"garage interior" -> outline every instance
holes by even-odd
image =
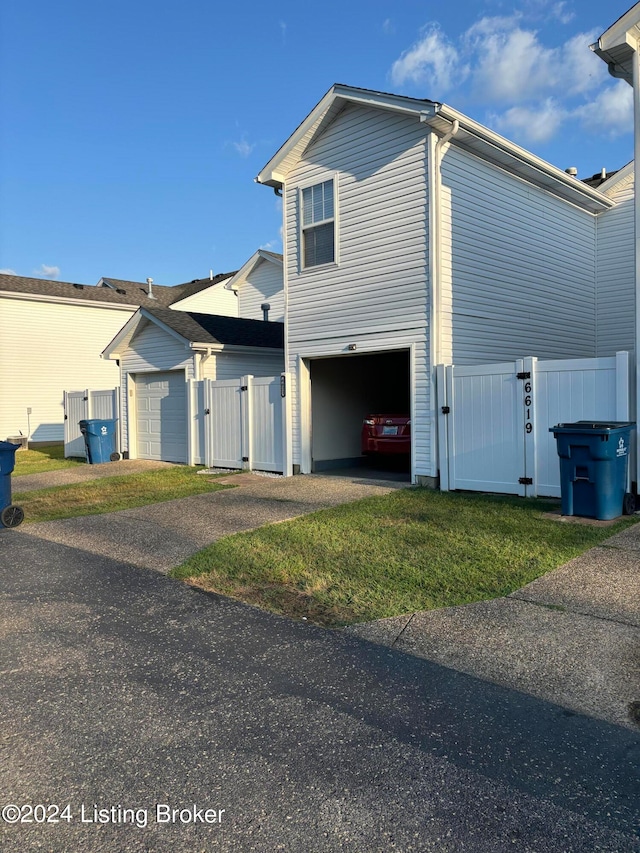
[[[310,360],[312,430],[312,471],[317,472],[330,472],[337,474],[356,467],[360,475],[378,476],[388,473],[410,479],[410,457],[406,455],[384,456],[362,456],[361,451],[361,435],[363,419],[370,414],[409,414],[411,410],[410,389],[410,362],[408,350],[360,355],[348,355]]]

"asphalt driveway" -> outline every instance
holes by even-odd
[[[61,822],[0,824],[2,851],[303,851],[516,851],[640,851],[640,735],[364,640],[283,619],[195,589],[131,564],[40,538],[26,528],[18,537],[14,531],[0,531],[0,653],[2,725],[1,806],[16,804],[25,818],[28,804],[71,806]],[[221,821],[204,824],[207,809]]]

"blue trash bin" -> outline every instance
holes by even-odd
[[[624,512],[634,512],[635,506],[633,495],[626,493],[629,455],[630,435],[636,423],[628,422],[603,422],[579,421],[572,423],[562,423],[550,428],[556,439],[560,462],[562,514],[580,516],[606,520],[617,518]]]
[[[9,528],[18,526],[24,520],[24,513],[21,507],[12,504],[11,475],[15,466],[15,454],[18,449],[18,445],[8,442],[0,441],[0,526]]]
[[[116,451],[116,429],[117,419],[88,419],[79,421],[79,427],[84,437],[87,455],[87,461],[91,464],[98,464],[120,460],[120,455]]]

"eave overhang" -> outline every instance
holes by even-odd
[[[633,55],[637,48],[640,38],[640,2],[636,4],[622,16],[590,47],[593,52],[606,62],[610,73],[614,77],[626,80],[629,84],[633,86]]]

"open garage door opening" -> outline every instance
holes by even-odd
[[[312,433],[311,440],[313,471],[339,473],[355,468],[362,474],[401,476],[409,481],[411,474],[410,434],[410,359],[408,350],[379,353],[314,359],[310,361]],[[365,440],[363,444],[363,424],[365,428]],[[364,420],[375,421],[368,426]]]

